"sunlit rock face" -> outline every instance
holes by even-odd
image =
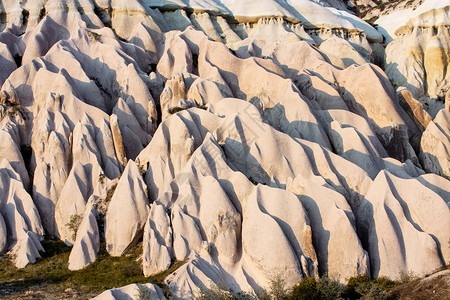
[[[0,254],[9,253],[19,268],[39,260],[43,238],[58,238],[72,247],[67,268],[78,271],[96,260],[102,244],[111,256],[125,256],[137,243],[142,245],[142,273],[148,277],[168,270],[175,261],[186,260],[185,264],[165,279],[173,298],[191,298],[202,288],[216,285],[236,292],[266,289],[272,278],[282,273],[289,288],[303,278],[327,275],[342,282],[360,274],[398,278],[403,271],[424,275],[450,262],[449,228],[450,170],[449,55],[448,6],[441,1],[399,1],[389,5],[377,22],[379,31],[353,13],[366,10],[367,20],[381,7],[372,1],[308,0],[266,1],[97,0],[46,0],[38,1],[2,1],[0,15]],[[126,295],[133,298],[144,288],[162,300],[164,296],[158,287],[149,284],[105,291],[98,299],[111,299]]]
[[[449,4],[445,1],[426,0],[415,9],[410,8],[400,9],[382,17],[376,21],[380,31],[389,43],[386,48],[386,72],[393,83],[397,87],[406,87],[416,99],[422,102],[432,117],[436,116],[439,110],[445,107],[445,103],[449,101],[448,96],[450,77],[447,66],[449,62],[450,26]]]

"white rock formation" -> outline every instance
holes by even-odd
[[[135,245],[142,236],[149,211],[149,207],[147,195],[147,188],[141,174],[139,169],[134,162],[130,160],[127,165],[118,183],[115,191],[107,208],[107,212],[105,218],[105,233],[106,245],[108,253],[113,256],[120,256],[125,253],[128,249]]]
[[[1,246],[2,252],[11,249],[10,253],[16,267],[22,268],[31,263],[35,263],[40,256],[39,251],[44,251],[40,241],[43,238],[44,230],[41,224],[41,219],[37,209],[31,197],[24,188],[20,178],[19,174],[15,172],[10,163],[5,158],[0,165],[0,212],[2,216],[0,221],[1,229]]]
[[[149,283],[145,284],[131,284],[124,287],[108,290],[93,298],[93,299],[98,300],[118,300],[139,299],[139,295],[148,295],[149,299],[162,300],[166,299],[163,294],[160,288],[156,285]]]
[[[353,213],[351,208],[344,197],[333,189],[323,178],[317,177],[307,181],[300,176],[289,183],[287,189],[297,194],[301,202],[307,211],[312,229],[315,248],[316,248],[320,274],[327,274],[331,278],[335,278],[343,281],[347,278],[361,274],[369,274],[369,267],[368,254],[363,248],[356,232]],[[346,244],[345,248],[341,247],[342,244]]]
[[[5,221],[2,215],[0,213],[0,253],[2,253],[5,251],[7,244],[7,229]]]
[[[386,73],[395,85],[406,87],[414,97],[424,103],[428,112],[434,117],[439,110],[443,108],[449,86],[449,74],[447,70],[449,42],[449,4],[445,1],[427,0],[415,10],[409,9],[397,11],[381,18],[378,23],[390,42],[386,48]]]
[[[424,168],[426,171],[435,173],[441,175],[445,175],[449,176],[450,172],[450,111],[446,109],[442,109],[437,115],[434,120],[429,122],[423,134],[421,141],[421,150],[420,154]]]
[[[343,61],[346,67],[347,67],[353,64],[357,64],[361,65],[371,61],[369,56],[369,60],[365,59],[349,42],[342,38],[337,37],[333,37],[328,39],[321,43],[319,48],[326,53],[332,53],[340,57]]]
[[[308,217],[301,203],[293,193],[258,185],[252,194],[247,199],[243,209],[249,212],[244,215],[242,226],[242,243],[244,259],[255,268],[255,272],[261,274],[267,283],[273,276],[283,273],[288,280],[287,284],[291,285],[305,277],[314,276],[314,270],[317,259],[312,240],[312,232]]]
[[[39,241],[39,238],[34,232],[28,231],[20,238],[10,252],[9,252],[13,260],[16,267],[19,268],[25,268],[29,264],[33,264],[41,257],[39,253],[44,251],[44,249]]]
[[[43,238],[44,232],[41,223],[41,219],[37,209],[31,197],[24,188],[19,176],[14,170],[7,160],[4,159],[0,166],[0,188],[2,192],[0,199],[0,209],[7,227],[8,239],[10,245],[21,239],[30,231],[34,233],[39,240]]]
[[[76,239],[75,241],[69,257],[69,264],[68,268],[73,271],[82,269],[88,265],[96,260],[100,245],[100,240],[98,226],[96,218],[96,211],[92,208],[92,204],[89,204],[86,208],[80,224],[77,230],[76,235]]]
[[[440,256],[441,251],[448,251],[448,246],[440,247],[433,234],[429,233],[413,219],[417,210],[423,205],[422,199],[415,197],[404,198],[397,191],[391,175],[385,171],[381,171],[369,189],[357,212],[358,220],[361,224],[359,228],[362,232],[363,243],[367,243],[368,250],[371,263],[371,273],[376,276],[385,276],[399,279],[401,272],[413,272],[417,274],[426,274],[438,268],[444,264]],[[444,209],[444,219],[441,220],[443,225],[449,224],[448,207]],[[446,203],[436,196],[433,200],[437,203],[432,205],[434,209]]]
[[[60,196],[55,208],[55,220],[58,228],[59,238],[69,244],[73,244],[75,241],[75,237],[76,233],[74,228],[70,226],[71,221],[72,221],[83,216],[87,199],[89,196],[90,187],[85,184],[90,182],[83,167],[78,159],[75,163],[63,188]]]
[[[145,276],[153,275],[166,270],[170,267],[172,255],[172,229],[169,217],[166,212],[164,206],[156,202],[151,205],[149,216],[144,229],[143,246],[143,271]]]
[[[186,260],[185,264],[165,279],[173,298],[192,298],[199,289],[216,285],[235,292],[267,289],[273,276],[282,273],[289,288],[305,277],[327,275],[344,283],[350,277],[363,274],[397,278],[401,272],[429,273],[449,262],[450,184],[442,175],[450,176],[450,160],[448,43],[448,2],[435,0],[417,1],[383,2],[327,0],[245,1],[232,0],[20,1],[7,0],[0,4],[0,254],[10,254],[18,268],[37,261],[43,249],[40,242],[44,236],[57,237],[73,246],[67,267],[78,271],[98,259],[99,242],[105,240],[109,255],[120,256],[142,241],[142,266],[145,277],[168,270],[176,260]],[[155,285],[130,286],[105,292],[99,298],[135,299],[151,290],[155,298],[165,298]],[[387,7],[378,21],[380,32],[351,12],[350,2],[370,19],[383,3]]]
[[[3,153],[0,157],[1,160],[6,159],[20,176],[20,180],[23,182],[25,187],[29,189],[30,183],[30,179],[21,154],[19,148],[17,137],[16,138],[17,134],[13,131],[13,127],[12,130],[0,130],[0,139],[3,141],[0,147],[0,153]]]

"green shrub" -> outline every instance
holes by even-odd
[[[350,278],[346,286],[345,286],[343,295],[345,299],[353,300],[362,298],[363,299],[384,299],[386,296],[386,291],[391,288],[397,285],[398,283],[389,279],[385,277],[381,277],[373,279],[366,275],[358,275],[360,276]]]
[[[151,290],[145,286],[141,284],[137,284],[139,293],[138,294],[138,300],[153,300],[158,298],[154,291]]]
[[[311,277],[312,278],[307,278],[302,280],[298,284],[293,287],[290,299],[301,300],[320,300],[320,293],[317,286],[317,282],[316,279]]]
[[[372,280],[374,281],[363,282],[359,283],[355,288],[356,292],[360,294],[362,299],[382,299],[384,294],[384,292],[382,288],[377,282],[378,281]]]
[[[317,288],[320,294],[321,299],[343,299],[342,297],[343,289],[343,285],[341,284],[336,280],[331,279],[327,277],[322,277],[318,280],[317,284]]]
[[[236,293],[225,288],[217,285],[213,284],[208,288],[203,288],[198,291],[195,295],[195,300],[256,300],[271,300],[277,298],[272,298],[266,290],[262,289],[257,293],[253,292],[248,293],[243,291]],[[287,291],[286,293],[286,298],[282,298],[287,300]]]
[[[279,274],[274,277],[274,278],[270,280],[269,289],[268,295],[271,296],[271,299],[276,300],[281,300],[288,299],[288,290],[286,287],[286,282],[284,277],[280,274]]]
[[[233,300],[236,298],[235,297],[231,291],[228,291],[217,286],[218,285],[214,285],[209,288],[203,288],[195,295],[195,299],[202,300]]]
[[[72,231],[72,239],[75,240],[76,238],[77,232],[80,225],[82,221],[82,215],[80,214],[74,214],[72,215],[71,215],[69,223],[66,224],[66,227],[70,230]]]
[[[369,276],[365,275],[358,275],[360,276],[352,277],[348,280],[347,284],[344,288],[344,298],[351,300],[358,299],[363,295],[361,294],[356,290],[359,285],[367,283],[371,280]]]
[[[390,279],[386,277],[380,277],[376,279],[377,282],[384,291],[385,291],[399,284],[399,283]]]
[[[412,281],[418,278],[413,271],[404,271],[400,272],[400,281],[403,283],[407,283]]]

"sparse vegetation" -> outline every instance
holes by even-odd
[[[86,32],[89,38],[93,41],[101,41],[101,35],[95,32],[88,30]]]
[[[301,281],[296,285],[293,288],[291,292],[290,299],[305,300],[312,300],[321,299],[320,294],[318,288],[316,279],[312,277],[305,279]]]
[[[98,177],[98,182],[102,184],[103,184],[105,179],[106,179],[106,175],[104,173],[100,173]]]
[[[156,299],[155,294],[154,292],[145,286],[140,284],[138,284],[138,288],[139,292],[138,297],[139,300],[152,300]]]
[[[344,287],[345,286],[338,281],[327,277],[323,277],[318,280],[317,287],[320,293],[320,296],[324,299],[334,299],[338,300],[343,299],[342,296],[344,288]]]
[[[286,286],[286,281],[284,277],[280,274],[277,274],[274,278],[270,280],[269,288],[269,292],[268,293],[271,297],[271,299],[278,300],[283,300],[288,299],[288,292],[289,292]]]
[[[193,105],[181,107],[172,107],[168,108],[168,113],[172,115],[178,113],[178,112],[186,110],[192,108],[197,108],[201,109],[206,110],[206,104],[197,105],[197,107],[195,104]]]
[[[146,278],[142,273],[140,262],[142,251],[142,243],[132,248],[123,257],[110,257],[106,251],[105,243],[101,244],[97,260],[82,270],[76,271],[68,271],[67,264],[71,248],[60,241],[50,240],[42,243],[45,249],[41,259],[36,264],[30,265],[23,269],[17,269],[8,258],[0,259],[0,292],[1,298],[18,299],[28,291],[34,289],[40,293],[46,293],[59,296],[63,294],[74,296],[79,299],[87,299],[98,294],[107,289],[124,286],[133,283],[141,284],[146,283],[153,283],[159,286],[168,297],[169,289],[163,282],[165,278],[183,265],[186,261],[175,262],[167,271]],[[302,299],[309,300],[352,299],[376,299],[397,300],[404,294],[417,295],[416,299],[442,299],[448,289],[444,283],[446,277],[437,277],[436,279],[423,282],[411,273],[405,273],[403,279],[409,279],[408,283],[396,282],[384,277],[373,279],[366,275],[362,275],[350,278],[345,286],[332,278],[324,277],[318,279],[312,278],[307,278],[301,281],[291,289],[287,289],[285,279],[280,275],[275,276],[270,282],[267,290],[262,289],[257,292],[242,292],[236,293],[215,284],[201,290],[195,295],[197,299],[203,300],[216,299],[256,300],[285,299],[291,300]],[[152,291],[142,285],[138,285],[139,289],[139,299],[153,299]]]
[[[436,299],[434,300],[448,299],[448,295],[450,294],[450,287],[448,279],[448,272],[446,275],[443,273],[437,274],[442,271],[449,270],[450,268],[448,265],[433,274],[432,279],[430,274],[421,279],[417,278],[407,283],[399,284],[387,290],[386,295],[387,293],[386,300],[413,299]]]
[[[107,194],[105,198],[105,203],[109,203],[111,200],[117,187],[117,183],[113,185],[112,185],[110,189],[107,192]]]
[[[413,271],[405,272],[405,271],[400,273],[400,281],[403,283],[408,283],[419,278]]]
[[[7,91],[2,91],[0,94],[0,121],[4,119],[7,115],[11,117],[13,117],[19,115],[23,118],[21,119],[28,120],[28,117],[29,118],[27,113],[23,107],[21,107],[16,95],[14,94],[10,95]]]
[[[373,279],[366,275],[358,275],[360,276],[350,278],[347,283],[344,289],[343,296],[346,299],[374,299],[372,298],[380,299],[384,298],[387,290],[399,284],[399,283],[391,280],[385,277],[381,277]]]
[[[210,288],[205,288],[200,290],[195,296],[196,299],[201,300],[217,300],[215,299],[222,300],[233,300],[238,298],[230,291],[220,288],[216,285],[214,285]]]
[[[357,299],[398,299],[396,298],[389,298],[389,290],[402,284],[383,277],[373,279],[366,275],[362,275],[350,278],[345,286],[338,281],[325,276],[318,279],[314,278],[306,278],[302,280],[290,290],[286,288],[285,280],[282,275],[277,275],[270,281],[268,290],[261,289],[256,295],[254,292],[249,293],[243,292],[237,293],[227,290],[216,285],[203,289],[196,295],[196,299],[206,300],[213,299],[221,299],[225,300],[232,299],[250,299],[261,300],[265,299],[276,300],[282,299],[291,300],[341,300],[346,299],[350,300]]]
[[[80,271],[71,271],[67,269],[68,260],[71,249],[61,241],[51,240],[42,242],[45,251],[37,264],[29,265],[23,269],[17,269],[8,258],[0,259],[0,298],[4,299],[9,297],[13,299],[21,298],[27,291],[35,288],[42,292],[46,292],[60,297],[67,289],[71,289],[71,295],[75,294],[76,298],[87,299],[109,289],[124,286],[133,283],[154,283],[161,287],[164,292],[168,292],[163,282],[164,278],[185,263],[184,261],[174,263],[169,270],[147,278],[143,275],[139,259],[142,253],[142,243],[129,250],[126,255],[119,257],[111,257],[106,251],[104,242],[100,246],[100,252],[96,261]]]
[[[142,176],[144,176],[146,172],[145,166],[140,164],[138,164],[138,167],[140,172]]]
[[[169,114],[171,114],[172,115],[184,110],[186,110],[192,107],[190,106],[188,107],[170,107],[168,110]]]
[[[76,238],[77,232],[80,225],[82,221],[82,215],[80,214],[75,214],[71,215],[69,223],[66,224],[66,226],[72,233],[72,239],[75,240]]]

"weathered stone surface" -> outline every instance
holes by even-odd
[[[75,242],[75,238],[76,234],[73,220],[81,219],[84,213],[87,199],[92,192],[90,187],[86,183],[90,182],[84,168],[78,160],[77,160],[74,165],[62,190],[61,194],[55,207],[55,219],[60,239],[71,245]]]
[[[160,300],[164,300],[166,299],[160,288],[156,285],[149,283],[145,284],[131,284],[124,287],[108,290],[102,293],[93,299],[98,300],[110,300],[133,299],[138,299],[142,290],[146,294],[150,295],[151,299]]]
[[[143,246],[143,271],[145,276],[150,276],[166,270],[170,267],[171,263],[172,251],[173,235],[169,217],[165,211],[164,206],[156,202],[151,205],[150,213],[144,229]]]
[[[134,162],[130,160],[127,165],[118,183],[115,191],[108,206],[105,218],[105,233],[106,245],[108,253],[113,256],[120,256],[126,252],[129,248],[135,245],[142,236],[145,223],[146,223],[149,209],[146,186],[139,169]]]
[[[242,226],[243,254],[248,262],[253,264],[267,282],[272,277],[281,272],[285,273],[289,285],[293,284],[306,276],[314,276],[314,265],[318,263],[312,240],[312,233],[308,217],[301,203],[293,193],[259,185],[244,203],[244,209],[248,212],[244,215]]]
[[[142,270],[147,277],[169,269],[175,259],[187,262],[165,279],[172,297],[190,299],[201,289],[217,286],[236,292],[255,292],[268,287],[275,275],[282,273],[288,289],[305,277],[326,275],[343,283],[349,278],[364,274],[397,278],[400,273],[412,271],[421,276],[449,263],[449,181],[440,174],[449,176],[449,139],[448,5],[443,1],[384,1],[303,0],[275,1],[199,0],[27,1],[7,0],[0,7],[0,254],[10,255],[18,268],[37,261],[42,250],[42,237],[58,237],[72,245],[68,268],[78,271],[98,259],[99,243],[105,240],[108,253],[113,256],[127,255],[127,251],[142,241]],[[98,297],[108,299],[134,299],[151,291],[154,298],[164,298],[158,287],[148,284],[110,290]],[[366,18],[383,5],[387,14],[380,19],[379,31],[350,12],[351,3],[373,7]]]
[[[415,99],[412,95],[408,90],[401,90],[399,94],[400,105],[402,106],[419,128],[423,131],[427,128],[428,125],[432,120],[431,116],[425,110],[422,103]]]
[[[7,229],[6,224],[2,215],[0,213],[0,253],[2,253],[5,251],[7,244]]]
[[[82,269],[88,265],[96,260],[99,250],[100,244],[100,240],[98,226],[96,218],[96,213],[91,204],[89,204],[86,208],[84,213],[80,224],[76,233],[76,239],[75,241],[69,257],[69,264],[68,268],[73,271]]]
[[[422,136],[421,143],[420,156],[423,167],[426,171],[435,173],[441,175],[450,175],[450,110],[442,109],[438,114],[434,120],[429,123]]]
[[[391,278],[399,278],[401,272],[413,272],[422,276],[438,268],[444,264],[440,255],[440,247],[432,235],[424,231],[413,219],[415,206],[413,202],[410,206],[396,191],[395,185],[392,181],[391,176],[388,172],[382,170],[374,181],[357,212],[357,221],[363,237],[363,243],[368,249],[370,260],[371,274],[375,276],[387,276]],[[443,224],[448,223],[448,207],[446,210]],[[412,201],[422,201],[415,198],[404,198]],[[433,210],[438,210],[438,206],[433,206]]]

